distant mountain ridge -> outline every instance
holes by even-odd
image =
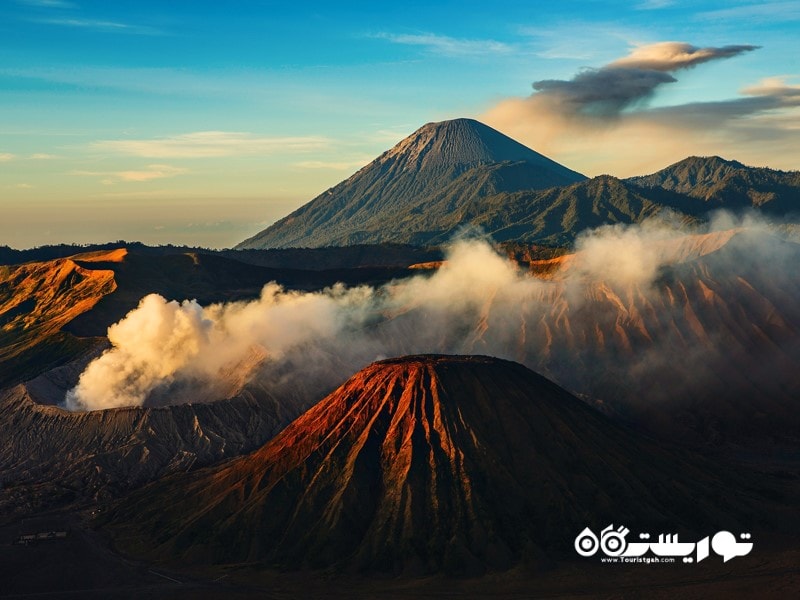
[[[566,185],[584,180],[584,176],[561,165],[481,123],[470,119],[457,119],[426,125],[350,177],[255,236],[238,245],[237,249],[280,247],[313,247],[392,242],[425,245],[435,236],[415,222],[415,214],[436,219],[439,213],[430,214],[425,206],[446,192],[446,199],[458,204],[465,198]],[[395,227],[395,219],[399,213],[410,213],[407,227]]]
[[[689,157],[651,175],[628,178],[626,181],[642,188],[658,188],[679,193],[704,201],[707,209],[717,208],[740,209],[753,207],[774,214],[784,214],[800,212],[800,171],[787,172],[765,168],[748,167],[737,161],[726,160],[716,156],[706,157]]]
[[[736,210],[754,208],[779,217],[800,213],[800,173],[750,167],[718,157],[691,157],[650,175],[620,179],[607,175],[589,179],[472,119],[429,123],[341,183],[236,247],[240,249],[343,246],[386,243],[430,246],[448,242],[463,226],[477,226],[496,240],[569,246],[581,230],[607,224],[635,224],[666,210],[686,223],[705,220],[709,212],[721,208]]]

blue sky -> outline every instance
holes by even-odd
[[[588,176],[605,172],[622,176],[650,172],[692,154],[714,154],[783,169],[800,168],[800,149],[794,138],[798,132],[800,1],[778,1],[502,2],[295,3],[174,1],[3,0],[0,6],[0,194],[4,217],[0,225],[0,243],[22,248],[46,243],[132,240],[230,247],[339,181],[426,122],[464,116],[476,117]],[[656,57],[657,83],[645,93],[629,97],[609,112],[575,99],[581,72],[621,74],[618,65],[640,67],[642,57]],[[558,81],[546,91],[534,92],[533,82]],[[565,113],[562,92],[575,104]]]

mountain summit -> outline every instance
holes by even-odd
[[[282,247],[315,247],[388,242],[423,244],[451,235],[452,230],[443,231],[442,221],[456,213],[461,224],[469,223],[474,215],[480,213],[482,200],[490,195],[566,185],[584,180],[584,176],[567,168],[481,123],[470,118],[427,124],[348,178],[237,247],[243,249]]]
[[[442,122],[428,123],[378,158],[375,162],[385,164],[390,161],[396,161],[404,168],[418,172],[449,171],[462,171],[477,166],[495,163],[525,161],[557,173],[569,181],[581,180],[583,177],[484,124],[472,119],[461,118]]]

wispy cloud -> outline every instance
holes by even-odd
[[[248,85],[252,88],[264,87],[262,82],[246,78],[237,78],[226,73],[203,74],[186,70],[166,68],[131,68],[86,66],[76,65],[69,69],[50,67],[9,68],[0,66],[0,76],[20,78],[64,84],[73,86],[120,90],[154,94],[174,94],[192,96],[199,94],[210,95],[220,95],[235,87],[242,88]]]
[[[607,65],[604,69],[618,68],[650,70],[669,72],[692,67],[709,61],[735,57],[743,53],[759,49],[759,46],[747,45],[731,45],[720,47],[708,47],[700,48],[687,43],[668,41],[638,46],[626,56]]]
[[[15,189],[33,189],[34,186],[30,184],[26,183],[17,183],[19,184],[15,184],[11,187]]]
[[[429,33],[409,34],[400,34],[381,32],[370,37],[386,40],[392,43],[404,45],[419,46],[432,53],[445,56],[454,57],[479,56],[513,53],[513,47],[509,44],[493,40],[456,38]]]
[[[306,152],[326,147],[330,144],[327,138],[314,136],[298,137],[271,137],[242,132],[204,131],[151,139],[105,140],[94,142],[91,146],[96,150],[144,157],[161,158],[203,158],[248,155],[271,154],[277,152]]]
[[[185,168],[175,167],[170,165],[152,164],[141,170],[130,170],[110,172],[80,171],[73,172],[74,175],[96,177],[100,177],[103,183],[110,185],[119,182],[144,182],[178,176],[190,172]]]
[[[16,158],[14,154],[8,153],[2,152],[4,153],[0,153],[0,162],[5,162],[10,161]]]
[[[781,97],[786,100],[795,104],[800,104],[800,84],[789,84],[786,77],[770,77],[761,80],[758,84],[745,88],[741,93],[751,96]]]
[[[43,153],[35,153],[27,157],[31,160],[52,160],[60,158],[59,156],[51,154]]]
[[[93,19],[77,18],[47,18],[43,19],[35,19],[35,22],[46,24],[94,31],[108,33],[120,33],[138,35],[148,35],[152,36],[165,34],[161,30],[151,27],[114,21]]]
[[[360,138],[369,143],[392,144],[393,145],[409,135],[419,127],[419,123],[406,123],[406,124],[379,129],[362,135]]]
[[[153,190],[141,189],[142,190],[130,191],[106,192],[95,194],[90,197],[105,199],[117,199],[121,200],[130,199],[175,199],[175,191],[166,189],[157,189]]]
[[[666,8],[672,6],[676,3],[676,0],[645,0],[639,3],[636,8],[640,10],[656,10]]]
[[[539,25],[521,25],[516,28],[516,33],[528,39],[529,43],[535,55],[541,58],[589,61],[608,56],[617,51],[621,42],[630,45],[637,40],[647,39],[648,33],[629,26],[623,26],[618,23],[570,19],[544,28]],[[580,32],[579,39],[575,34],[576,30]]]
[[[56,8],[63,9],[74,8],[76,7],[75,3],[64,0],[17,0],[18,3],[30,6],[46,8]]]
[[[293,163],[293,166],[304,169],[312,169],[347,170],[356,169],[362,167],[367,164],[372,160],[372,157],[363,157],[361,158],[344,161],[302,161]]]
[[[783,22],[800,20],[800,3],[796,0],[781,0],[775,1],[757,2],[715,10],[700,12],[694,17],[699,20],[716,22],[730,20],[742,21],[746,20],[758,22]]]
[[[639,115],[654,121],[659,121],[666,126],[670,124],[695,129],[714,129],[727,126],[736,121],[776,111],[800,108],[800,85],[794,85],[781,78],[767,78],[757,84],[741,90],[742,96],[721,101],[688,103],[680,105],[651,109]],[[779,137],[779,132],[770,127],[770,136]]]

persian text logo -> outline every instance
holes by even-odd
[[[650,533],[639,533],[640,542],[627,542],[626,537],[631,531],[622,525],[615,530],[612,524],[602,530],[599,537],[588,527],[579,533],[574,542],[574,547],[579,556],[590,557],[601,551],[607,557],[600,559],[604,562],[675,562],[677,557],[681,557],[684,563],[700,562],[710,555],[709,548],[726,562],[735,557],[748,555],[753,547],[750,533],[740,533],[741,543],[734,534],[727,531],[719,531],[712,537],[707,536],[696,542],[680,542],[677,534],[660,534],[657,541],[649,541]]]

